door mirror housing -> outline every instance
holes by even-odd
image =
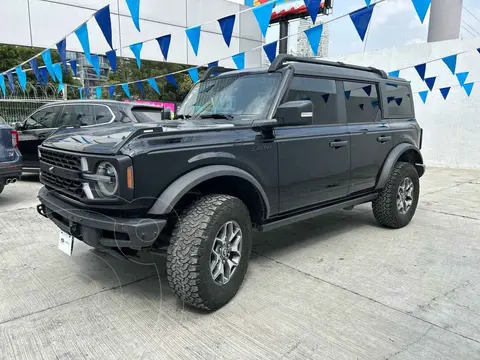
[[[23,128],[23,123],[21,122],[16,122],[13,124],[13,128],[18,131],[18,130],[22,130]]]
[[[275,117],[280,125],[285,125],[291,126],[302,125],[309,125],[313,124],[313,103],[309,100],[302,100],[300,101],[290,101],[283,104],[278,107]]]

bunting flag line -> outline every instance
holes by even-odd
[[[320,43],[323,31],[323,24],[322,24],[315,26],[308,29],[304,31],[308,40],[314,56],[317,56]]]
[[[116,50],[111,50],[106,52],[106,56],[112,70],[115,73],[117,69],[116,62]]]
[[[0,74],[0,89],[3,95],[3,97],[6,97],[6,92],[4,76],[3,74]]]
[[[125,0],[127,4],[129,10],[134,24],[138,31],[140,31],[139,16],[140,18],[140,0]]]
[[[431,0],[412,0],[415,10],[422,24],[423,24],[427,13],[431,3]]]
[[[199,79],[198,70],[197,68],[192,68],[187,70],[190,76],[190,77],[194,84],[198,82]]]
[[[83,89],[82,87],[78,87],[79,95],[80,99],[83,99]]]
[[[415,68],[418,74],[422,80],[425,80],[426,67],[426,63],[421,64],[417,65],[416,64]]]
[[[26,88],[26,74],[25,72],[19,64],[16,68],[17,77],[21,87],[22,90],[25,94]]]
[[[101,87],[97,87],[96,89],[96,93],[97,99],[99,99],[100,100],[102,96],[102,89]]]
[[[208,63],[207,67],[209,68],[214,67],[218,67],[219,63],[219,61],[215,61]]]
[[[371,2],[371,0],[365,0],[366,6],[370,6]]]
[[[147,79],[147,81],[154,91],[159,95],[160,95],[160,92],[157,84],[155,79],[154,78],[151,78]]]
[[[109,5],[108,5],[103,8],[99,10],[95,13],[95,19],[111,49],[113,50],[112,31],[110,9]]]
[[[367,96],[370,96],[372,91],[372,85],[367,85],[369,86],[362,87],[362,88],[365,92]]]
[[[140,70],[141,66],[141,51],[144,43],[140,42],[139,43],[133,44],[132,43],[129,47],[136,59],[137,65]]]
[[[441,88],[440,91],[444,99],[446,100],[448,95],[451,88],[452,87],[444,87],[446,88]]]
[[[77,76],[77,60],[69,60],[70,66],[72,70],[74,76]]]
[[[370,5],[372,6],[365,7],[354,12],[350,13],[350,17],[362,41],[364,41],[367,30],[370,22],[375,4]]]
[[[41,81],[43,85],[46,85],[48,82],[48,74],[47,69],[46,67],[42,67],[41,69],[40,67]]]
[[[42,81],[38,66],[38,63],[36,58],[34,58],[30,60],[29,63],[36,78],[39,83]]]
[[[98,55],[92,55],[90,61],[91,64],[94,69],[97,76],[98,78],[100,75],[100,68],[99,59]]]
[[[9,87],[12,93],[14,92],[14,82],[13,75],[11,71],[8,71],[7,74],[7,76]]]
[[[53,69],[55,74],[55,76],[58,82],[61,84],[63,83],[63,80],[62,67],[60,63],[58,63],[53,65]]]
[[[135,81],[135,84],[137,87],[141,95],[141,98],[145,98],[145,95],[144,86],[141,81],[137,81],[136,83]]]
[[[320,10],[321,2],[323,1],[319,0],[304,0],[305,7],[306,7],[309,14],[312,20],[313,25],[314,24],[316,23],[316,19]]]
[[[443,62],[445,63],[452,73],[453,74],[455,74],[457,61],[457,54],[453,55],[442,58]]]
[[[57,89],[57,93],[59,93],[63,91],[64,91],[65,86],[64,85],[63,83],[62,83],[58,85]]]
[[[224,40],[227,46],[230,47],[233,30],[235,24],[236,16],[237,15],[232,15],[224,17],[218,20],[222,34]]]
[[[89,88],[87,87],[84,88],[85,94],[85,96],[88,100],[89,96]]]
[[[459,82],[460,86],[462,86],[463,87],[466,81],[469,74],[469,72],[464,72],[460,73],[457,73],[456,76]]]
[[[85,22],[84,24],[80,26],[76,31],[75,29],[75,33],[82,47],[85,56],[89,63],[90,61],[91,63],[91,57],[89,39],[87,24]]]
[[[424,104],[426,103],[429,91],[427,90],[423,91],[422,91],[418,93],[421,99]]]
[[[347,100],[349,100],[351,95],[351,91],[349,90],[347,91],[345,91],[345,96]]]
[[[264,51],[268,58],[270,62],[273,62],[276,57],[277,47],[277,45],[278,41],[274,41],[274,42],[267,44],[263,46]]]
[[[66,39],[64,39],[59,42],[56,45],[61,61],[65,69],[67,69],[66,54]]]
[[[245,68],[245,53],[240,53],[233,56],[232,57],[232,58],[234,62],[237,67],[237,69],[242,70]]]
[[[470,97],[471,94],[473,89],[474,84],[472,81],[471,83],[467,83],[463,85],[463,87],[468,97]]]
[[[201,30],[201,26],[197,26],[186,29],[185,31],[188,39],[194,52],[195,56],[198,56],[198,52],[200,39]]]
[[[266,37],[267,31],[269,26],[272,13],[275,2],[274,1],[270,1],[262,5],[255,7],[254,7],[252,11],[256,19],[261,32],[264,37]]]
[[[121,84],[121,86],[124,92],[127,96],[129,98],[131,98],[131,96],[128,84],[124,83],[125,84]]]
[[[171,35],[167,35],[163,36],[156,38],[157,41],[161,50],[162,54],[164,57],[165,61],[167,61],[169,51],[171,40]]]
[[[51,53],[49,48],[42,53],[42,58],[49,73],[53,80],[55,80],[55,76],[54,72],[51,57]]]
[[[108,89],[109,98],[111,99],[114,95],[115,87],[113,86],[109,86]]]
[[[400,75],[400,70],[395,70],[397,71],[392,71],[388,73],[389,76],[396,77],[398,78]]]
[[[176,81],[174,76],[172,74],[169,74],[165,75],[165,80],[175,87],[176,88],[178,88],[178,85]]]
[[[430,91],[432,91],[436,80],[436,77],[429,77],[431,78],[427,78],[426,77],[425,82],[428,87]]]

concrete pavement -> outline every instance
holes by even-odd
[[[256,235],[249,271],[243,286],[231,303],[215,313],[207,314],[184,307],[165,283],[164,258],[143,256],[138,263],[117,260],[93,250],[82,243],[75,243],[74,256],[70,258],[57,250],[58,231],[50,222],[37,215],[34,207],[39,186],[33,178],[8,187],[0,197],[0,359],[177,359],[221,358],[256,359],[433,359],[480,359],[480,171],[429,169],[422,183],[422,197],[414,220],[407,228],[392,231],[378,227],[368,205],[327,215],[269,233]]]

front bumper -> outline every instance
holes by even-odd
[[[104,214],[89,210],[82,209],[75,206],[58,198],[53,191],[49,191],[44,186],[40,191],[38,195],[41,204],[37,206],[37,210],[42,216],[46,217],[52,221],[62,230],[81,240],[91,246],[102,249],[109,248],[127,248],[136,250],[151,247],[156,240],[167,223],[166,219],[132,218],[112,217]]]

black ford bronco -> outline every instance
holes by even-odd
[[[407,225],[414,215],[419,199],[419,179],[425,171],[421,154],[422,130],[416,122],[411,87],[407,81],[389,76],[382,70],[338,63],[279,55],[269,68],[232,71],[217,67],[210,68],[190,92],[180,108],[176,119],[156,124],[109,124],[88,129],[64,129],[54,134],[39,147],[42,188],[39,193],[38,212],[54,222],[65,236],[114,255],[128,258],[142,251],[166,253],[168,282],[176,294],[188,304],[207,310],[215,310],[227,303],[238,291],[247,270],[252,243],[252,230],[267,231],[319,215],[372,201],[374,216],[381,225],[396,229]]]

